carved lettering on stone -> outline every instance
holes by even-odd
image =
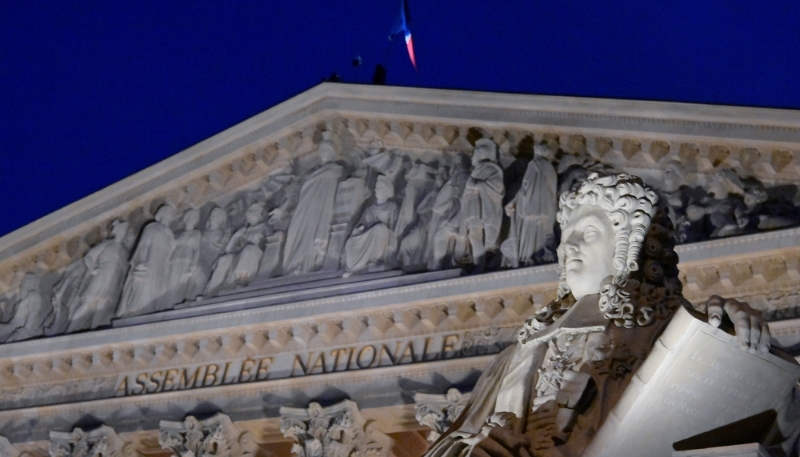
[[[280,407],[281,423],[281,430],[286,438],[291,438],[295,441],[291,452],[298,457],[388,457],[393,443],[391,438],[378,430],[376,423],[363,418],[355,401],[345,400],[337,404],[323,408],[317,403],[311,403],[307,409],[284,407]]]
[[[441,435],[446,430],[452,425],[454,420],[461,414],[470,397],[470,393],[462,394],[457,388],[451,388],[445,395],[441,395],[417,393],[414,395],[416,418],[420,425],[428,427],[431,430],[426,439],[431,443],[436,441]]]
[[[163,449],[171,450],[176,457],[194,456],[199,457],[254,457],[258,447],[251,433],[239,429],[231,420],[229,416],[221,413],[204,420],[200,420],[193,416],[189,416],[183,421],[160,421],[159,443]]]
[[[136,457],[140,455],[135,449],[133,443],[125,441],[117,435],[113,428],[103,425],[91,431],[85,431],[80,428],[76,428],[71,432],[50,432],[50,445],[49,449],[51,457]]]

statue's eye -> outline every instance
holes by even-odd
[[[584,234],[584,239],[588,241],[592,240],[598,236],[599,232],[595,227],[590,226],[585,229]]]

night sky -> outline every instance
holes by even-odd
[[[419,74],[410,65],[401,36],[392,43],[386,38],[400,7],[400,0],[184,2],[45,1],[0,1],[0,179],[3,195],[0,205],[1,236],[149,166],[313,86],[335,71],[347,82],[369,82],[377,62],[386,65],[388,85],[693,102],[800,109],[800,3],[796,0],[744,1],[501,1],[409,0]],[[364,59],[359,71],[350,64],[357,54]]]

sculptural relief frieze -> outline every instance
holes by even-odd
[[[268,285],[269,278],[328,270],[350,275],[396,269],[409,273],[459,267],[470,273],[554,262],[559,233],[555,226],[554,198],[592,171],[622,169],[635,157],[646,157],[651,169],[666,169],[648,176],[663,191],[679,242],[692,242],[794,226],[800,223],[796,183],[767,185],[754,176],[764,176],[759,150],[743,147],[739,156],[729,147],[667,141],[589,137],[575,133],[526,132],[458,126],[442,128],[417,124],[337,118],[239,158],[236,163],[218,168],[197,185],[195,180],[147,207],[100,227],[72,247],[72,252],[84,252],[70,263],[63,263],[64,252],[38,256],[38,267],[4,276],[7,290],[0,298],[0,341],[7,342],[106,327],[112,320],[200,304],[205,300],[255,283]],[[792,154],[773,155],[770,166],[785,169]],[[188,192],[206,187],[208,199],[189,198]],[[47,265],[60,264],[62,268],[48,269]],[[706,176],[702,170],[720,170]]]

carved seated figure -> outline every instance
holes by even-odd
[[[376,201],[364,211],[358,224],[353,230],[345,245],[345,265],[348,272],[377,271],[393,267],[395,262],[398,242],[394,229],[398,217],[399,209],[398,203],[390,199],[394,196],[394,188],[391,178],[385,175],[378,175],[375,190]]]
[[[726,312],[733,322],[734,330],[744,348],[754,352],[769,350],[770,335],[765,321],[746,304],[714,297],[706,304],[708,314],[698,313],[682,296],[671,224],[665,207],[658,195],[638,178],[623,174],[603,176],[592,174],[575,190],[561,194],[557,218],[562,234],[558,253],[560,272],[558,298],[540,309],[535,316],[527,320],[518,335],[518,343],[504,350],[483,372],[463,412],[427,453],[426,457],[521,457],[582,455],[652,348],[654,343],[677,309],[682,307],[698,318],[718,327]]]
[[[266,239],[268,228],[264,220],[264,206],[259,203],[254,203],[248,207],[246,214],[246,223],[232,235],[225,249],[225,253],[217,260],[216,265],[206,288],[206,296],[213,296],[222,288],[232,288],[238,285],[247,285],[257,274]]]

